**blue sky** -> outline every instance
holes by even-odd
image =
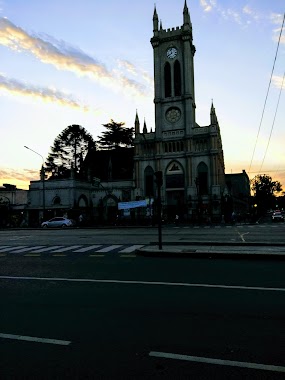
[[[132,128],[137,110],[142,125],[145,117],[147,129],[154,129],[153,80],[153,52],[150,42],[153,28],[152,21],[154,1],[83,0],[79,2],[67,0],[0,0],[0,107],[1,111],[0,134],[0,183],[12,183],[21,188],[28,188],[29,181],[38,179],[42,161],[40,157],[25,149],[25,144],[46,158],[55,139],[61,131],[71,124],[80,124],[96,139],[104,129],[102,125],[113,119]],[[262,121],[262,114],[285,9],[284,0],[187,0],[193,27],[193,35],[196,51],[194,64],[195,68],[196,121],[201,127],[210,123],[210,107],[213,100],[221,130],[225,161],[226,173],[232,173],[250,170],[250,178],[259,173],[266,173],[279,180],[285,189],[285,128],[285,93],[281,88],[285,67],[285,32],[283,28],[272,80]],[[184,0],[156,0],[157,13],[165,29],[182,25]]]

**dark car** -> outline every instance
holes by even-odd
[[[55,217],[51,219],[42,223],[41,226],[43,228],[62,228],[75,226],[73,220],[62,217]]]
[[[284,222],[284,217],[281,212],[282,211],[276,211],[272,214],[271,218],[273,222],[277,222],[279,221]]]

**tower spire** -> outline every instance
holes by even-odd
[[[211,125],[219,123],[217,121],[217,118],[215,110],[213,103],[213,98],[212,101],[210,113],[210,117]]]
[[[138,114],[136,109],[135,125],[135,135],[138,135],[140,132],[140,124]]]
[[[144,118],[143,134],[146,134],[147,132],[146,122]]]
[[[158,15],[156,9],[156,4],[154,7],[153,22],[153,29],[154,35],[157,31],[158,33],[158,23],[159,23],[158,19]]]
[[[190,29],[191,27],[191,23],[190,16],[187,4],[187,1],[185,0],[183,12],[183,23],[184,29]]]

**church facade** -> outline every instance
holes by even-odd
[[[156,196],[155,172],[161,171],[163,179],[162,192],[162,205],[164,214],[169,218],[173,218],[177,214],[184,219],[190,220],[210,218],[220,220],[222,213],[222,200],[225,189],[225,178],[224,159],[220,129],[213,102],[209,111],[209,126],[199,126],[196,121],[195,110],[196,110],[194,77],[194,57],[196,49],[193,43],[192,25],[188,8],[185,0],[183,12],[183,26],[165,30],[159,22],[156,7],[153,16],[153,35],[151,39],[154,61],[154,87],[155,131],[148,131],[145,122],[141,130],[138,113],[135,120],[135,146],[134,161],[135,193],[138,198],[151,198]]]

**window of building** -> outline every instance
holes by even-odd
[[[181,72],[180,65],[179,61],[175,61],[174,68],[174,88],[175,96],[181,96]]]
[[[198,166],[197,168],[198,180],[197,182],[199,195],[204,195],[208,194],[208,169],[207,165],[203,162],[201,162]]]
[[[168,97],[171,97],[171,68],[169,63],[167,61],[164,68],[164,79],[165,95],[166,99]]]

